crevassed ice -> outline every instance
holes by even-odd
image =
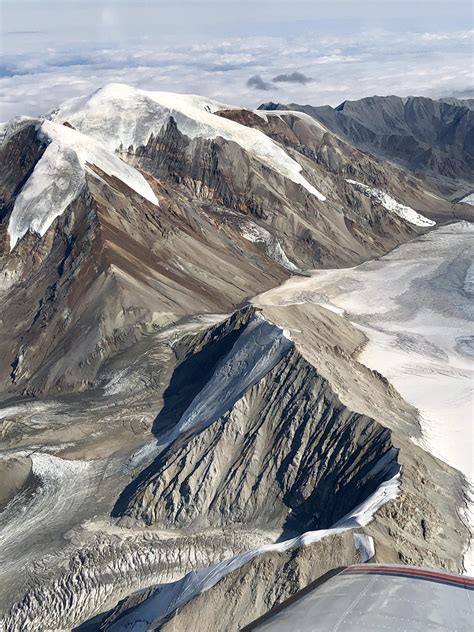
[[[45,120],[40,127],[39,136],[49,144],[17,198],[9,220],[8,230],[11,250],[29,230],[43,236],[54,221],[77,198],[85,183],[85,173],[90,170],[90,165],[95,165],[106,173],[119,179],[150,202],[158,205],[158,201],[149,184],[139,172],[111,152],[98,141],[60,124]]]
[[[364,526],[371,522],[376,512],[386,503],[396,498],[399,494],[400,470],[381,484],[373,494],[331,528],[327,529],[307,532],[294,538],[256,548],[239,554],[207,568],[191,572],[174,584],[169,585],[172,599],[167,600],[162,591],[154,592],[138,606],[116,621],[111,627],[112,632],[125,632],[132,629],[137,632],[146,632],[152,624],[166,616],[173,610],[181,607],[194,597],[210,589],[219,581],[227,575],[243,566],[259,555],[274,552],[283,552],[319,541],[326,537]],[[356,542],[367,555],[373,556],[373,539],[366,535]]]
[[[80,97],[66,102],[54,115],[55,120],[68,121],[76,128],[89,135],[111,145],[114,150],[121,145],[125,150],[132,146],[136,148],[146,143],[152,133],[157,134],[172,115],[180,131],[190,138],[203,137],[209,139],[220,137],[236,143],[263,163],[285,177],[302,186],[310,193],[322,201],[326,199],[302,174],[302,167],[284,151],[281,147],[262,132],[214,114],[219,110],[236,108],[200,96],[179,94],[164,92],[148,92],[120,84],[109,84],[89,97]]]
[[[436,222],[425,217],[409,207],[401,204],[388,194],[380,189],[372,188],[357,181],[349,179],[345,181],[352,185],[358,190],[377,202],[389,211],[394,213],[403,219],[415,225],[424,227],[433,226],[437,223]]]

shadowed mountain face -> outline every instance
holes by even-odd
[[[467,238],[474,207],[453,201],[451,187],[465,188],[471,121],[460,102],[412,104],[398,98],[344,105],[323,120],[303,112],[274,109],[251,111],[196,96],[144,91],[115,84],[61,105],[46,119],[20,118],[0,127],[0,475],[0,630],[198,630],[234,632],[335,566],[373,559],[462,570],[469,536],[465,522],[466,482],[463,475],[425,450],[424,421],[383,376],[357,360],[368,341],[364,331],[391,332],[405,354],[441,362],[436,376],[447,375],[442,363],[448,356],[412,324],[414,335],[397,335],[396,319],[407,313],[395,305],[398,294],[424,308],[422,325],[451,314],[459,287],[469,288]],[[386,161],[363,145],[386,137],[388,128],[398,132],[390,147],[406,159]],[[331,301],[344,292],[358,296],[369,314],[358,320]],[[453,357],[470,349],[463,316],[457,324]],[[437,275],[450,291],[424,290],[438,266],[449,266],[449,275]],[[434,148],[429,170],[423,161],[425,143]],[[451,146],[451,159],[439,158]],[[453,256],[461,244],[465,255]]]
[[[471,191],[474,186],[474,134],[473,130],[474,114],[471,101],[452,99],[433,100],[425,97],[414,97],[402,98],[394,96],[380,97],[374,96],[355,101],[346,101],[337,107],[292,104],[284,105],[273,103],[262,104],[260,110],[296,110],[307,114],[324,124],[329,129],[356,146],[377,156],[397,163],[416,173],[426,175],[433,186],[456,200],[462,198],[462,193]]]

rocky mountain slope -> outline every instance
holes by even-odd
[[[457,207],[424,189],[423,182],[401,170],[375,160],[340,140],[309,118],[296,115],[259,115],[197,97],[145,92],[113,84],[86,98],[72,100],[53,112],[49,121],[19,119],[4,128],[1,149],[0,244],[2,307],[1,388],[31,394],[90,387],[104,358],[139,337],[150,325],[162,325],[194,313],[227,310],[300,269],[349,265],[380,255],[437,221],[457,216]],[[82,330],[81,341],[66,357],[78,328]]]
[[[447,99],[434,100],[424,97],[414,97],[402,98],[395,96],[380,97],[374,96],[355,101],[345,101],[336,107],[291,104],[287,105],[267,103],[259,107],[263,110],[294,110],[303,112],[317,120],[334,133],[358,147],[378,157],[392,161],[426,177],[435,190],[457,201],[474,188],[473,174],[474,170],[474,142],[473,129],[474,113],[471,100]]]
[[[462,474],[426,450],[419,414],[382,375],[358,361],[367,338],[322,291],[314,301],[311,268],[328,269],[328,274],[378,258],[397,247],[420,249],[418,237],[453,219],[471,216],[473,208],[444,197],[424,176],[370,155],[305,113],[282,111],[251,111],[195,96],[143,91],[115,84],[59,107],[45,119],[20,118],[1,127],[0,152],[0,466],[4,482],[0,494],[1,630],[237,630],[334,566],[375,559],[462,570],[470,533],[466,520],[466,480]],[[288,299],[268,301],[268,292],[290,278],[302,288]],[[442,248],[452,279],[464,275]],[[422,275],[431,271],[429,258],[414,267]]]
[[[152,598],[149,587],[159,583],[158,591],[172,591],[173,599],[164,612],[161,597],[151,611],[152,621],[166,620],[178,604],[181,612],[190,598],[211,599],[249,567],[248,590],[263,597],[242,611],[237,600],[233,611],[241,615],[222,629],[236,629],[262,612],[273,602],[262,594],[273,584],[271,566],[264,575],[257,571],[266,555],[284,567],[289,555],[314,559],[313,572],[275,591],[275,601],[299,588],[306,577],[325,571],[329,563],[346,564],[364,559],[371,547],[379,559],[407,561],[460,569],[468,532],[458,515],[463,503],[461,478],[454,471],[413,444],[408,437],[420,434],[413,411],[383,379],[350,357],[361,341],[356,332],[336,315],[321,308],[290,306],[280,314],[290,325],[306,322],[317,337],[310,342],[313,365],[304,356],[304,344],[291,342],[283,330],[249,308],[197,333],[188,333],[174,344],[175,366],[163,389],[157,385],[151,398],[159,412],[151,428],[153,440],[145,429],[136,433],[132,449],[130,431],[104,452],[109,441],[117,441],[117,414],[131,405],[129,391],[133,370],[143,375],[142,362],[121,369],[109,388],[110,427],[102,427],[101,435],[83,439],[53,458],[56,497],[51,499],[57,509],[71,498],[70,486],[81,480],[87,496],[95,489],[100,502],[86,503],[78,497],[68,523],[58,524],[49,504],[42,510],[42,528],[48,530],[56,553],[43,552],[45,567],[37,561],[24,592],[17,587],[17,600],[5,617],[7,629],[31,629],[40,624],[68,629],[114,606],[117,601],[145,587],[145,596],[131,596],[131,604]],[[83,397],[62,402],[63,414],[71,415],[80,401],[95,419],[91,402]],[[353,413],[346,406],[365,399],[365,389],[372,391],[363,413]],[[52,433],[35,434],[34,442],[51,446]],[[112,523],[96,519],[108,509],[116,518]],[[119,625],[116,613],[111,613],[101,626]],[[16,516],[10,506],[8,526],[11,538]],[[90,460],[100,441],[104,444],[100,459]],[[136,402],[135,419],[151,404],[142,407]],[[67,463],[77,463],[76,470],[61,472]],[[87,419],[76,418],[75,425],[83,428]],[[40,481],[47,472],[35,465]],[[352,533],[364,534],[363,547]],[[34,496],[29,511],[38,515]],[[385,425],[368,416],[379,410],[378,416]],[[68,533],[67,543],[60,539],[65,529]],[[107,411],[107,395],[100,403]],[[59,425],[61,410],[54,412]],[[331,385],[341,392],[342,402]],[[308,553],[297,551],[309,545]]]

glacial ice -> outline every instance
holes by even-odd
[[[131,145],[135,148],[146,144],[152,133],[156,135],[172,116],[181,132],[192,139],[199,137],[210,139],[221,138],[236,143],[260,161],[280,174],[305,188],[308,192],[322,201],[326,199],[302,174],[302,167],[286,153],[284,149],[262,132],[245,126],[214,113],[220,110],[236,108],[201,96],[159,92],[150,92],[119,84],[109,84],[89,97],[76,98],[66,102],[54,115],[54,119],[63,122],[67,121],[87,135],[107,143],[114,150],[121,146],[126,151]]]
[[[471,223],[463,221],[439,227],[423,236],[399,247],[376,262],[368,262],[352,268],[315,271],[312,277],[294,277],[281,286],[261,295],[255,302],[261,305],[286,305],[304,302],[331,305],[342,311],[370,340],[357,359],[370,368],[383,374],[397,389],[403,398],[419,409],[423,448],[462,471],[474,490],[472,410],[474,375],[472,357],[466,350],[466,341],[471,341],[473,313],[471,291],[474,228]],[[471,573],[474,568],[474,541],[465,559],[465,566]],[[474,526],[474,496],[466,510]]]
[[[158,205],[158,201],[150,186],[142,175],[135,169],[123,161],[99,142],[63,125],[49,121],[44,121],[39,130],[39,137],[49,144],[17,198],[9,220],[8,231],[10,238],[10,251],[27,232],[31,231],[43,236],[52,224],[79,195],[85,183],[85,172],[91,170],[91,165],[95,165],[110,176],[116,177],[153,204]]]
[[[474,193],[471,193],[463,198],[458,202],[463,203],[474,205]]]
[[[240,226],[241,232],[243,238],[254,243],[264,243],[268,256],[287,269],[292,272],[296,272],[300,269],[289,260],[280,243],[269,231],[254,222],[248,220]]]
[[[368,197],[382,205],[387,210],[394,213],[403,219],[412,224],[419,226],[427,227],[434,226],[436,222],[425,217],[417,212],[413,209],[398,202],[386,192],[376,188],[372,188],[357,181],[348,179],[346,181]]]
[[[225,576],[241,567],[259,555],[272,552],[279,553],[317,542],[328,536],[340,533],[347,530],[365,526],[370,523],[375,513],[387,502],[396,498],[399,491],[399,471],[388,480],[381,484],[373,494],[330,529],[310,531],[291,539],[258,547],[225,560],[210,567],[189,573],[181,580],[167,587],[167,592],[164,596],[162,591],[155,592],[138,606],[119,619],[110,628],[111,632],[124,632],[131,629],[135,632],[146,632],[151,624],[158,621],[174,610],[181,607],[194,597],[210,589]],[[366,536],[358,542],[363,556],[369,554],[372,550],[374,542]]]

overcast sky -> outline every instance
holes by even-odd
[[[431,96],[474,96],[472,45],[472,0],[334,0],[330,1],[286,0],[101,0],[0,0],[0,121],[21,114],[39,114],[47,111],[69,97],[87,93],[110,81],[120,81],[144,88],[199,93],[232,103],[255,107],[265,100],[335,105],[344,100],[375,94],[415,94]]]

